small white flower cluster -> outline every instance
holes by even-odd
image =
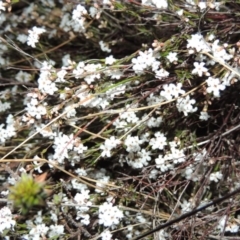
[[[11,211],[8,207],[4,206],[6,207],[1,208],[0,211],[0,234],[3,234],[4,231],[10,230],[12,229],[13,230],[14,225],[15,227],[16,221],[12,219],[13,217]]]
[[[81,106],[93,108],[100,108],[105,109],[109,104],[108,98],[104,97],[95,97],[91,94],[89,92],[88,86],[86,85],[81,85],[78,90],[77,92],[76,90],[75,96],[79,98],[81,105]],[[72,110],[73,112],[73,109]]]
[[[151,160],[151,152],[149,151],[144,150],[146,149],[142,149],[136,153],[132,152],[131,152],[128,154],[126,159],[128,164],[129,165],[134,168],[137,169],[143,168],[143,167],[148,165],[150,160]]]
[[[133,66],[132,67],[135,73],[139,75],[143,74],[146,69],[151,67],[153,71],[157,71],[159,67],[160,63],[156,58],[157,56],[151,48],[144,52],[140,51],[139,54],[140,55],[136,58],[133,58],[132,61]]]
[[[84,32],[85,30],[85,21],[86,17],[85,17],[88,13],[84,6],[83,6],[80,4],[78,4],[76,8],[76,9],[73,10],[72,15],[73,22],[73,26],[72,26],[75,32]]]
[[[29,36],[28,34],[27,43],[28,45],[34,48],[36,47],[36,43],[39,42],[40,35],[45,32],[47,31],[43,28],[40,28],[35,26],[31,29],[33,30],[28,30]]]
[[[2,102],[0,99],[0,112],[5,112],[6,110],[11,108],[11,103],[7,102]]]
[[[176,52],[169,52],[169,55],[168,53],[167,58],[171,63],[176,62],[178,61],[177,54]]]
[[[98,214],[99,220],[99,224],[101,224],[105,227],[109,227],[114,228],[119,224],[121,220],[124,217],[123,212],[116,206],[112,206],[114,205],[110,202],[104,202],[99,208],[99,216]]]
[[[217,183],[218,181],[219,183],[219,179],[220,181],[223,177],[223,174],[222,173],[218,171],[218,172],[211,173],[210,176],[210,181],[213,181]]]
[[[203,73],[207,76],[211,75],[208,73],[208,69],[204,67],[205,63],[204,62],[198,63],[199,62],[194,62],[194,67],[196,68],[192,70],[192,74],[196,74],[201,77],[203,76]]]
[[[112,235],[110,231],[108,230],[106,230],[100,234],[102,240],[111,240],[112,239]]]
[[[42,63],[42,67],[40,69],[40,75],[38,79],[38,89],[44,94],[53,95],[58,89],[56,86],[55,82],[51,79],[53,79],[52,75],[55,74],[56,74],[56,72],[52,65],[45,61]]]
[[[166,171],[174,169],[174,164],[176,165],[178,164],[186,161],[186,157],[183,150],[178,149],[177,146],[180,143],[176,143],[175,141],[169,143],[170,147],[170,152],[167,152],[164,156],[160,154],[159,154],[157,158],[155,158],[156,168],[159,168],[161,172],[166,172]]]
[[[102,67],[101,64],[86,64],[86,66],[84,62],[79,62],[77,66],[73,71],[74,76],[76,79],[83,78],[86,82],[86,83],[90,84],[96,80],[94,79],[100,79],[101,75],[96,71]]]
[[[207,52],[211,51],[211,48],[200,33],[198,33],[191,35],[191,38],[187,40],[188,44],[187,43],[187,48],[190,48],[189,53],[189,54],[193,54],[195,51],[193,50],[196,50],[196,52],[202,52],[200,51]]]
[[[111,155],[111,150],[115,148],[121,143],[119,139],[117,139],[113,136],[111,136],[110,139],[106,139],[104,143],[100,145],[100,149],[102,150],[101,156],[103,157],[107,156],[105,157],[110,157]]]
[[[186,2],[185,6],[192,9],[192,7],[197,7],[202,11],[209,7],[209,8],[219,10],[219,6],[221,5],[221,2],[213,1],[208,2],[202,1],[196,2],[193,0],[186,0]]]
[[[193,208],[191,201],[187,201],[185,198],[181,204],[181,213],[184,214],[192,210]]]
[[[17,81],[25,83],[30,82],[32,78],[32,75],[26,72],[20,71],[16,74],[16,77],[15,77]]]
[[[147,126],[150,128],[152,128],[159,127],[163,121],[163,119],[160,115],[159,117],[155,118],[157,117],[152,117],[148,118],[147,122]],[[143,120],[146,116],[145,114],[143,117]]]
[[[22,120],[23,122],[27,122],[28,124],[32,124],[36,121],[34,120],[40,120],[43,116],[47,114],[47,110],[45,106],[44,105],[40,103],[38,94],[33,92],[34,93],[28,93],[24,101],[25,106],[26,105],[25,109],[27,113],[25,114],[27,115],[23,115]]]
[[[89,209],[90,206],[92,206],[92,202],[88,200],[90,199],[90,197],[89,192],[91,191],[85,189],[88,188],[85,186],[83,184],[81,190],[80,188],[80,193],[77,193],[74,198],[75,203],[77,204],[75,207],[77,211],[76,221],[77,220],[82,219],[80,220],[82,224],[87,225],[90,223],[90,215],[86,213]]]
[[[167,140],[163,133],[159,132],[155,132],[154,136],[156,137],[152,138],[151,138],[149,143],[154,151],[156,149],[162,150],[164,149],[164,148],[167,144]]]
[[[187,40],[188,44],[187,43],[187,48],[191,49],[189,51],[190,55],[191,54],[195,53],[195,50],[197,53],[206,52],[211,52],[215,58],[219,61],[223,62],[232,59],[232,54],[227,53],[226,49],[224,49],[228,46],[227,44],[219,45],[219,40],[216,40],[212,43],[206,40],[200,33],[198,33],[191,35],[191,38]],[[207,40],[211,40],[210,36]]]
[[[163,90],[160,92],[160,96],[164,98],[163,99],[168,101],[174,99],[172,98],[176,98],[184,94],[185,92],[182,88],[182,83],[176,83],[178,84],[169,83],[171,84],[167,84],[163,85]]]
[[[99,43],[100,47],[103,52],[106,52],[110,53],[111,51],[111,50],[108,45],[109,44],[104,43],[106,42],[100,41]]]
[[[168,4],[167,0],[160,0],[162,1],[156,0],[142,0],[142,4],[145,5],[149,6],[153,6],[159,9],[166,9],[168,8]]]
[[[200,115],[199,119],[202,120],[206,121],[210,118],[209,114],[205,111],[202,111],[201,110]]]
[[[179,112],[183,112],[184,114],[184,116],[188,116],[189,113],[192,113],[197,111],[197,107],[193,107],[193,106],[196,102],[196,100],[194,99],[190,99],[189,95],[185,96],[187,97],[177,99],[177,103],[176,105],[178,109]]]
[[[105,58],[105,64],[108,65],[112,65],[115,61],[116,63],[116,59],[112,56],[114,55],[111,55]]]
[[[54,150],[53,159],[58,161],[58,163],[63,164],[64,160],[64,159],[68,159],[68,161],[70,161],[72,166],[74,166],[84,155],[84,150],[85,152],[88,148],[81,143],[79,138],[74,138],[73,134],[67,135],[61,132],[59,132],[57,136],[54,136],[53,148]]]
[[[41,211],[39,211],[34,221],[28,220],[26,221],[28,229],[30,229],[29,233],[22,236],[22,239],[27,240],[33,240],[31,239],[37,240],[46,239],[47,237],[52,238],[57,238],[64,234],[64,226],[55,224],[48,227],[44,222],[43,224],[43,220]]]
[[[140,137],[136,136],[131,136],[130,134],[128,135],[127,136],[124,142],[124,143],[126,147],[126,151],[130,153],[139,152],[141,149],[140,145],[144,142],[138,138]]]
[[[9,114],[6,120],[6,124],[0,124],[0,144],[4,144],[7,140],[15,136],[16,134],[15,122],[13,116],[14,115]]]
[[[207,91],[209,93],[213,93],[213,96],[216,97],[220,97],[220,89],[222,92],[225,88],[226,87],[224,83],[223,82],[221,83],[219,79],[220,78],[216,78],[210,77],[206,80],[207,86],[208,84]]]

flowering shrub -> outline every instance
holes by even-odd
[[[237,37],[238,28],[234,24],[240,4],[232,1],[192,1],[142,0],[66,1],[42,0],[29,3],[25,1],[0,1],[0,22],[2,27],[0,41],[0,63],[2,71],[0,77],[0,136],[2,163],[1,179],[4,183],[0,193],[3,199],[9,198],[29,214],[17,219],[17,209],[4,206],[0,211],[7,208],[10,221],[1,220],[0,228],[6,237],[19,236],[23,239],[70,238],[92,239],[132,239],[151,227],[153,220],[168,220],[195,208],[238,187],[239,169],[239,139],[238,135],[239,109],[239,43]],[[216,238],[226,233],[239,236],[238,204],[237,197],[228,204],[223,203],[216,209],[207,210],[195,219],[187,219],[157,233],[161,239],[194,238],[195,234],[211,234]],[[38,179],[45,176],[52,193],[46,196],[46,207],[31,205],[36,197],[29,197],[19,179],[23,172]],[[8,187],[15,190],[19,199],[7,191]],[[27,198],[27,209],[22,205]]]

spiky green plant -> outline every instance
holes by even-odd
[[[16,186],[10,187],[9,201],[10,200],[14,201],[13,202],[14,207],[20,209],[21,213],[25,214],[34,207],[43,205],[45,201],[46,195],[43,188],[44,184],[40,183],[35,180],[34,180],[32,176],[24,173],[23,175],[22,173],[21,179],[14,185]]]

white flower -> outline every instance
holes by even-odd
[[[205,41],[202,35],[198,33],[191,35],[191,39],[186,40],[188,41],[187,48],[191,48],[196,49],[197,52],[204,51],[210,52],[208,51],[212,50],[210,48]],[[192,51],[191,53],[193,53]]]
[[[88,148],[89,147],[82,145],[84,144],[77,142],[79,141],[75,141],[76,143],[73,150],[79,154],[83,154]]]
[[[30,104],[27,104],[27,107],[25,108],[30,116],[35,117],[37,119],[41,119],[44,114],[45,116],[47,112],[46,107],[45,107],[42,105],[35,106]]]
[[[90,192],[89,190],[85,190],[83,187],[81,190],[81,193],[77,193],[74,198],[74,200],[77,204],[76,209],[80,211],[81,212],[85,212],[89,210],[89,206],[93,205],[92,204],[92,203],[93,202],[89,201],[90,197],[89,192]]]
[[[206,156],[207,156],[207,152],[205,148],[201,151],[203,152],[195,153],[193,154],[194,158],[194,161],[198,162],[203,161]]]
[[[83,213],[80,211],[78,211],[77,214],[76,220],[82,219],[80,220],[83,225],[88,225],[90,222],[90,215],[85,213]]]
[[[188,201],[184,199],[182,205],[181,203],[182,213],[183,214],[192,210],[192,206],[191,202]]]
[[[214,34],[210,34],[208,37],[208,40],[211,41],[215,38],[215,35]]]
[[[105,230],[105,231],[100,234],[100,235],[102,239],[103,240],[111,240],[112,239],[112,235],[110,231],[109,230]]]
[[[185,162],[186,158],[184,153],[183,150],[176,149],[172,148],[171,150],[171,154],[174,164],[179,164],[177,163]]]
[[[150,174],[147,176],[151,179],[157,179],[157,174],[158,176],[159,171],[155,169],[151,170]]]
[[[38,79],[38,88],[42,93],[52,95],[58,90],[55,83],[50,80],[51,78],[52,73],[55,72],[55,71],[52,66],[52,65],[45,61],[44,61],[40,70],[40,75]]]
[[[15,227],[16,221],[12,219],[13,217],[11,211],[8,207],[4,206],[6,207],[1,208],[0,211],[0,233],[3,233],[4,230],[9,229],[13,229],[14,225]]]
[[[223,63],[225,59],[227,61],[229,60],[233,57],[232,55],[227,53],[225,49],[225,46],[221,46],[217,44],[219,44],[219,40],[218,39],[214,41],[212,45],[212,50],[214,57],[215,59],[216,57],[219,61],[223,61]]]
[[[64,69],[61,69],[61,70],[57,72],[57,77],[56,82],[66,82],[66,80],[64,78],[67,73],[68,72]]]
[[[165,172],[172,168],[172,166],[173,165],[169,164],[168,160],[170,160],[166,157],[162,157],[164,156],[160,155],[155,159],[156,167],[157,168],[158,168],[162,171],[160,172]]]
[[[45,32],[46,32],[46,30],[42,28],[39,28],[35,26],[31,29],[33,30],[28,30],[29,35],[28,36],[27,44],[34,48],[37,46],[35,45],[39,40],[40,33],[41,34]]]
[[[166,9],[168,6],[168,2],[165,0],[152,0],[152,3],[155,4],[158,9]]]
[[[217,183],[218,181],[222,179],[223,175],[222,173],[218,171],[218,172],[211,173],[210,176],[210,181],[213,181]]]
[[[198,6],[200,9],[201,10],[203,10],[207,8],[207,3],[205,2],[200,2],[199,1]]]
[[[202,120],[203,120],[207,121],[210,117],[208,113],[204,111],[202,111],[201,110],[199,119]]]
[[[105,225],[103,226],[106,227],[110,227],[114,228],[115,226],[115,225],[119,224],[121,220],[124,216],[122,211],[117,208],[119,207],[115,206],[112,206],[112,203],[110,202],[106,202],[101,205],[100,204],[99,211],[99,216],[98,214],[99,220],[99,224]]]
[[[31,81],[32,77],[32,75],[26,72],[20,71],[16,74],[15,79],[16,77],[16,81],[17,80],[20,82],[26,83],[30,81]]]
[[[150,157],[151,152],[149,151],[144,150],[146,149],[141,149],[141,151],[137,153],[137,156],[133,158],[133,154],[131,158],[131,153],[129,156],[131,160],[128,161],[128,164],[134,168],[143,168],[141,167],[146,166],[150,163],[148,163],[151,159],[151,155]]]
[[[35,226],[32,226],[32,227],[29,233],[30,236],[35,238],[38,239],[46,238],[45,237],[49,229],[50,228],[44,225],[46,224],[39,224]]]
[[[140,144],[142,144],[142,140],[140,140],[138,136],[133,136],[127,135],[127,137],[124,142],[124,143],[127,148],[126,150],[129,152],[137,152],[141,150]]]
[[[95,79],[100,79],[101,76],[99,72],[96,71],[102,67],[101,64],[88,64],[86,65],[85,65],[84,69],[86,76],[85,78],[84,76],[84,80],[90,85],[93,81],[94,83]]]
[[[112,65],[116,60],[113,56],[113,55],[108,56],[110,57],[106,57],[105,62],[106,65]]]
[[[133,112],[127,111],[120,114],[120,119],[125,119],[127,122],[132,123],[136,123],[140,120],[139,119],[136,115],[135,112]]]
[[[87,15],[87,10],[80,4],[78,4],[76,8],[76,9],[73,10],[72,15],[72,19],[77,21],[81,19],[83,17],[85,16],[83,15]]]
[[[155,71],[155,77],[160,79],[166,77],[170,76],[169,75],[169,72],[163,69],[163,68],[159,69],[161,70]]]
[[[106,109],[106,107],[110,104],[108,100],[105,98],[100,98],[101,102],[100,100],[99,105],[102,109]]]
[[[84,71],[85,63],[83,62],[79,62],[76,68],[76,69],[73,70],[74,77],[78,79],[79,78],[83,75]]]
[[[152,67],[152,69],[155,69],[155,67],[157,71],[159,64],[159,63],[156,59],[154,52],[151,48],[143,52],[141,51],[139,52],[139,56],[136,58],[134,58],[132,59],[133,67],[132,67],[136,74],[140,74],[139,75],[143,73],[146,68]]]
[[[50,225],[49,232],[48,231],[48,236],[51,238],[55,238],[63,234],[64,234],[64,226],[62,225]]]
[[[108,45],[108,44],[104,42],[101,40],[99,43],[100,47],[103,52],[106,52],[110,53],[111,51],[111,50]]]
[[[158,149],[163,150],[166,145],[167,145],[166,138],[163,133],[157,132],[153,135],[155,135],[155,137],[150,139],[149,145],[150,144],[152,147],[152,149]]]
[[[60,131],[56,137],[55,135],[54,141],[53,148],[55,152],[54,151],[53,159],[59,160],[57,161],[62,164],[65,158],[67,159],[69,158],[68,151],[73,149],[74,145],[73,144],[73,134],[69,135],[71,136],[66,135],[61,132]]]
[[[96,186],[100,188],[101,189],[96,188],[95,191],[95,192],[103,194],[101,193],[104,193],[103,190],[104,189],[107,187],[107,183],[110,181],[110,177],[108,176],[102,176],[101,178],[97,179],[97,181]]]
[[[191,180],[192,180],[192,176],[194,169],[192,165],[187,166],[184,170],[184,174],[182,175],[185,175],[186,179]]]
[[[115,139],[115,136],[111,136],[110,139],[106,139],[104,144],[100,145],[100,149],[102,149],[103,150],[101,154],[102,157],[110,157],[111,155],[110,151],[114,148],[116,148],[118,144],[119,145],[121,143],[119,139]]]
[[[228,231],[232,233],[237,233],[239,230],[239,225],[235,222],[231,223],[228,223],[227,228],[226,226],[225,230],[227,233]]]
[[[182,90],[182,83],[177,83],[177,85],[176,85],[172,83],[168,84],[170,85],[166,84],[163,87],[163,91],[160,92],[160,96],[164,98],[169,101],[173,99],[173,97],[176,98],[180,95],[184,94],[185,92],[186,91]]]
[[[225,85],[221,83],[219,79],[218,78],[214,78],[210,77],[206,80],[207,86],[208,84],[207,91],[209,93],[213,93],[214,97],[220,97],[220,90],[224,90],[225,89]]]
[[[168,2],[165,0],[160,0],[162,1],[156,0],[142,0],[142,4],[149,6],[156,6],[156,8],[161,9],[166,9],[168,6]]]
[[[169,52],[168,56],[167,54],[167,59],[171,62],[173,62],[178,61],[177,54],[178,53],[173,52]]]
[[[162,117],[154,118],[156,117],[152,117],[148,119],[147,122],[148,127],[152,128],[153,127],[159,127],[162,122]]]
[[[11,108],[11,103],[7,102],[5,102],[3,103],[0,99],[0,112],[5,112],[6,110]]]
[[[193,108],[193,106],[192,105],[196,103],[196,100],[194,99],[190,99],[189,95],[185,96],[187,97],[177,99],[177,103],[176,105],[177,107],[179,112],[183,112],[185,116],[188,116],[188,113],[191,113],[197,111],[197,107]]]
[[[113,70],[108,70],[108,75],[111,76],[111,79],[117,79],[117,80],[121,78],[123,76],[123,72],[118,69],[111,69]]]
[[[0,10],[5,11],[6,8],[3,2],[1,0],[0,2]]]
[[[194,62],[195,69],[192,70],[192,74],[198,74],[201,78],[204,72],[207,76],[208,74],[209,76],[208,69],[204,67],[205,63],[203,62],[197,63],[199,62]]]
[[[142,149],[140,153],[139,151],[137,154],[139,157],[140,158],[145,162],[152,160],[151,159],[151,155],[150,157],[151,153],[150,151],[146,151],[145,149]]]
[[[181,9],[176,12],[179,16],[181,16],[183,15],[183,9]]]
[[[163,91],[160,92],[160,96],[166,99],[167,101],[172,100],[173,96],[172,95],[174,88],[174,84],[167,84],[163,85]]]

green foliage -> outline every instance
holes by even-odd
[[[22,174],[21,178],[14,186],[10,188],[9,200],[12,200],[15,207],[21,210],[22,213],[25,214],[34,207],[43,205],[46,195],[43,188],[43,184],[35,181],[32,176],[29,175],[24,173],[25,174]]]

